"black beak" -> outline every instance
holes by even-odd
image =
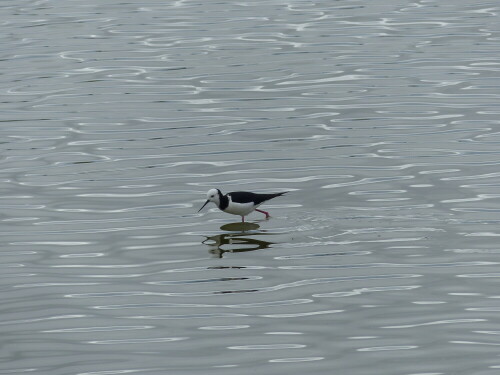
[[[210,202],[208,199],[200,209],[198,212],[199,212]]]

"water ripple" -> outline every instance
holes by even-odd
[[[448,324],[465,323],[480,322],[487,321],[484,319],[456,319],[452,320],[436,321],[410,325],[390,326],[380,327],[383,328],[395,329],[408,328],[417,328],[415,327],[434,325]]]
[[[499,113],[498,3],[416,1],[402,4],[381,1],[317,2],[162,2],[120,3],[76,0],[22,2],[6,0],[2,4],[3,82],[1,200],[2,337],[4,373],[30,372],[52,374],[104,375],[134,373],[219,373],[236,368],[242,375],[258,368],[263,373],[351,373],[410,374],[485,373],[497,367],[496,286],[498,262]],[[288,195],[266,205],[272,216],[268,221],[250,213],[251,230],[236,229],[238,219],[213,209],[197,214],[207,189],[215,187],[227,192],[240,189],[261,192],[290,191]],[[482,348],[457,357],[457,345]]]

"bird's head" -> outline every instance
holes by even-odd
[[[222,195],[221,191],[218,189],[210,189],[207,193],[207,199],[203,206],[202,206],[198,212],[200,212],[208,203],[213,202],[218,206],[220,205],[220,198]]]

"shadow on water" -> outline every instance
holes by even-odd
[[[261,232],[257,230],[261,227],[255,223],[239,223],[234,223],[226,224],[220,227],[221,230],[229,232],[207,237],[202,243],[210,247],[209,253],[219,258],[223,257],[224,253],[235,253],[252,251],[265,249],[270,247],[274,243],[250,237],[253,235],[257,235],[261,236],[272,235],[272,233]]]
[[[231,223],[223,225],[220,228],[221,230],[233,232],[243,232],[255,230],[259,229],[260,227],[259,225],[255,223],[245,222],[244,223],[240,222],[234,222],[236,223]]]

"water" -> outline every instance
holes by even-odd
[[[117,374],[331,374],[497,374],[499,370],[499,201],[499,28],[497,2],[460,1],[249,1],[245,2],[143,1],[3,1],[0,9],[2,22],[1,227],[2,241],[1,374],[15,373],[100,375]],[[212,209],[196,214],[212,186],[228,191],[291,192],[266,204],[273,217],[264,221],[259,213],[251,214],[247,228],[236,223],[239,219]]]

